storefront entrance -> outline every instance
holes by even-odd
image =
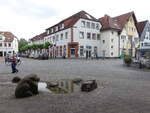
[[[91,46],[86,46],[86,58],[91,58],[91,54],[92,50]]]
[[[76,56],[75,52],[76,54],[76,49],[74,48],[70,48],[70,55],[71,57],[75,57]]]
[[[68,57],[78,57],[78,47],[79,49],[78,45],[79,46],[78,42],[70,42],[72,43],[68,43]]]

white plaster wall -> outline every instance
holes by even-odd
[[[2,47],[0,47],[0,51],[2,51],[4,56],[4,52],[8,53],[9,52],[11,52],[12,55],[13,51],[16,53],[18,53],[18,42],[17,38],[14,38],[13,42],[8,42],[4,42],[5,37],[3,35],[3,40],[0,41],[1,44],[2,42]],[[11,47],[8,47],[9,43],[11,43]],[[6,43],[7,44],[6,48],[4,44],[5,44]]]
[[[100,56],[100,49],[101,45],[100,44],[100,40],[97,40],[97,34],[100,34],[100,29],[95,29],[84,27],[84,29],[81,25],[81,21],[89,22],[92,23],[99,24],[99,25],[101,29],[101,24],[98,22],[88,20],[84,19],[80,19],[74,26],[73,28],[74,34],[73,33],[74,40],[72,41],[77,42],[79,42],[79,53],[80,51],[80,46],[84,46],[84,50],[86,50],[86,46],[90,46],[92,47],[92,51],[90,52],[94,52],[94,47],[97,47],[98,51],[98,56]],[[84,39],[81,39],[79,35],[80,35],[80,32],[84,32]],[[96,35],[96,40],[93,40],[92,37],[92,33],[95,33]],[[91,39],[87,39],[87,33],[91,33]],[[85,53],[84,56],[82,57],[85,57]],[[80,53],[79,56],[80,58]]]

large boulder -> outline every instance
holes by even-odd
[[[12,79],[12,83],[18,83],[21,79],[21,78],[17,76]]]
[[[81,86],[81,91],[85,92],[89,92],[97,88],[97,84],[96,80],[89,80],[84,82],[83,82]]]
[[[15,94],[16,98],[20,98],[32,96],[38,94],[38,83],[40,79],[38,78],[36,74],[31,74],[26,76],[21,80],[20,81],[17,85],[15,92]]]

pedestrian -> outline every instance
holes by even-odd
[[[12,74],[13,73],[17,73],[18,71],[18,69],[16,69],[17,61],[17,59],[15,55],[13,55],[11,61]]]
[[[8,54],[6,54],[5,59],[5,65],[6,63],[7,61],[8,63],[9,58]]]

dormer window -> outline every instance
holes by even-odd
[[[64,28],[64,24],[62,24],[62,30]]]
[[[60,24],[60,29],[63,29],[64,28],[64,24]]]
[[[51,28],[51,33],[53,33],[53,28]]]
[[[58,26],[56,26],[55,29],[55,31],[58,31]]]
[[[49,30],[47,30],[47,36],[49,34]]]
[[[0,40],[2,40],[3,39],[1,35],[0,36]]]

